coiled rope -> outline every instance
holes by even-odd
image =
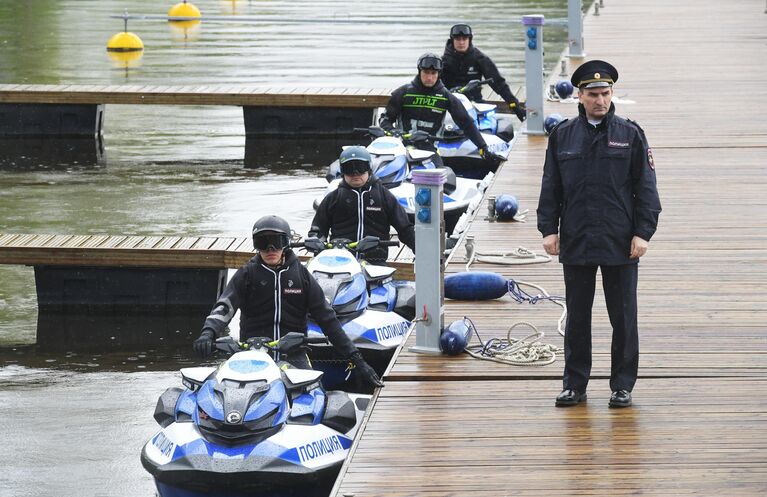
[[[521,246],[514,250],[509,252],[481,252],[477,251],[472,236],[467,237],[465,245],[466,249],[466,263],[465,268],[467,272],[474,261],[492,264],[507,265],[520,265],[544,263],[551,261],[551,256],[538,254]]]
[[[493,338],[484,343],[470,318],[464,317],[471,325],[480,342],[480,345],[470,345],[466,347],[465,352],[478,359],[491,361],[518,366],[545,366],[555,362],[557,353],[561,353],[562,349],[551,344],[547,344],[540,341],[545,335],[532,324],[524,321],[513,324],[508,330],[506,339]],[[515,339],[511,337],[513,329],[521,325],[527,326],[534,331],[521,339]]]

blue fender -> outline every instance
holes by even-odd
[[[439,344],[441,351],[448,355],[457,355],[463,352],[470,341],[473,328],[467,323],[466,319],[454,321],[446,328],[441,331]]]
[[[502,297],[508,293],[508,280],[502,276],[495,273],[489,272],[475,271],[477,272],[463,272],[447,275],[444,280],[445,297],[458,300],[489,300]]]
[[[508,194],[502,194],[497,196],[495,203],[495,208],[496,216],[499,221],[512,221],[517,213],[519,208],[519,202],[515,196]]]

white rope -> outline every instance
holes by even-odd
[[[467,272],[474,261],[492,264],[507,265],[520,265],[546,263],[551,261],[551,256],[538,254],[524,247],[520,246],[515,250],[508,252],[481,252],[477,251],[474,245],[473,237],[467,237],[466,244],[466,263],[465,268]]]
[[[517,366],[545,366],[555,362],[557,353],[561,353],[562,349],[550,344],[540,342],[544,335],[532,324],[528,322],[517,322],[509,328],[506,339],[492,339],[485,343],[467,346],[465,352],[476,358]],[[512,329],[520,325],[525,325],[531,328],[534,332],[520,339],[511,338]]]

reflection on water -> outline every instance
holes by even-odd
[[[94,142],[0,144],[0,233],[26,233],[245,236],[260,215],[275,213],[285,216],[297,232],[306,234],[313,214],[311,201],[326,188],[325,169],[345,143],[267,142],[245,140],[242,109],[233,107],[126,105],[106,105],[103,150]],[[425,51],[442,52],[450,25],[398,23],[398,19],[434,19],[434,2],[400,0],[351,4],[334,0],[246,1],[195,0],[204,15],[280,16],[299,19],[364,17],[389,23],[297,24],[201,23],[194,31],[180,32],[162,21],[131,21],[128,28],[143,39],[146,51],[133,68],[111,61],[105,49],[106,40],[123,28],[121,20],[108,17],[129,8],[131,14],[164,14],[171,4],[149,0],[38,0],[0,2],[0,84],[60,84],[160,86],[187,85],[198,87],[218,85],[329,88],[394,88],[414,78],[416,58]],[[168,387],[180,384],[176,369],[199,363],[186,349],[159,349],[43,352],[36,345],[37,305],[32,267],[0,265],[0,424],[4,450],[0,454],[0,496],[152,496],[152,479],[139,463],[140,447],[157,428],[151,416],[158,396]],[[439,17],[463,21],[518,18],[524,14],[545,14],[548,19],[566,17],[566,0],[487,0],[481,3],[440,2]],[[476,25],[474,42],[493,58],[514,89],[524,82],[524,32],[520,24]],[[567,41],[563,28],[545,26],[546,67],[552,67]]]
[[[158,427],[151,418],[157,398],[167,386],[180,385],[178,374],[169,372],[120,373],[98,372],[83,374],[65,370],[41,369],[10,365],[0,369],[0,417],[2,424],[4,450],[0,454],[0,465],[3,469],[0,495],[17,497],[56,496],[154,496],[152,477],[142,469],[138,456],[142,446]]]
[[[338,158],[343,146],[353,144],[355,140],[331,138],[301,138],[297,137],[277,139],[273,138],[263,138],[248,136],[245,143],[245,151],[244,168],[268,168],[272,171],[279,170],[292,170],[298,168],[320,166],[319,170],[326,170],[328,165]]]
[[[56,170],[74,170],[105,165],[104,143],[102,138],[50,138],[0,138],[0,171],[33,171]]]
[[[37,345],[26,345],[13,347],[0,347],[0,363],[7,367],[0,369],[0,382],[5,386],[9,385],[6,380],[13,377],[15,386],[22,386],[27,382],[36,385],[38,378],[47,378],[51,375],[40,376],[16,375],[6,376],[8,368],[18,367],[56,370],[58,375],[68,375],[73,373],[112,372],[134,373],[148,371],[176,371],[183,367],[200,366],[203,362],[213,364],[213,361],[202,361],[194,355],[191,346],[185,347],[156,345],[147,347],[122,347],[118,349],[88,350],[79,350],[65,349],[48,350]]]

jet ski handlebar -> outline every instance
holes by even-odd
[[[377,138],[385,136],[391,136],[399,138],[406,144],[414,144],[418,142],[439,140],[441,138],[435,135],[431,135],[424,131],[415,131],[406,133],[401,130],[395,129],[388,131],[378,126],[371,126],[366,128],[354,128],[354,132],[363,133],[373,138]]]
[[[321,344],[328,343],[327,337],[308,336],[302,333],[296,332],[291,332],[284,335],[278,340],[274,340],[268,337],[253,337],[249,338],[244,342],[239,342],[229,336],[218,338],[215,343],[215,347],[217,351],[230,355],[240,351],[263,348],[272,351],[278,351],[286,354],[299,348],[305,345],[314,344]]]
[[[481,80],[477,79],[471,80],[463,87],[458,86],[450,89],[449,91],[455,93],[465,93],[473,90],[483,85],[490,84],[494,81],[492,77],[487,79]]]
[[[322,251],[328,249],[345,249],[354,252],[363,253],[368,251],[377,247],[384,247],[399,246],[400,242],[396,240],[382,240],[378,237],[372,236],[366,236],[358,241],[340,238],[327,241],[321,238],[311,237],[306,239],[302,242],[295,242],[290,244],[290,248],[304,248],[308,251],[317,254]]]

